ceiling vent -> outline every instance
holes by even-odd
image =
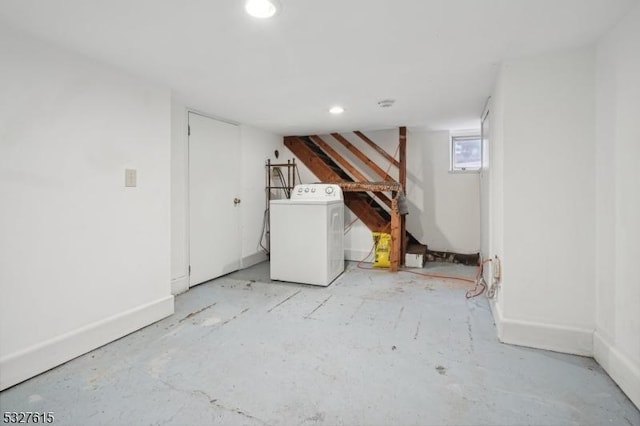
[[[386,99],[378,102],[378,105],[382,108],[388,108],[392,106],[395,102],[395,100],[391,99]]]

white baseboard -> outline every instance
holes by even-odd
[[[498,304],[491,303],[498,332],[498,337],[501,342],[510,344],[584,356],[593,356],[593,330],[574,327],[548,324],[536,322],[504,318]]]
[[[625,393],[636,406],[640,409],[640,365],[622,353],[601,333],[597,329],[594,335],[594,357],[596,360]]]
[[[177,295],[186,291],[189,289],[189,284],[188,277],[186,276],[181,276],[176,278],[172,278],[171,283],[171,292],[173,295]]]
[[[240,267],[244,269],[265,261],[268,260],[268,256],[262,250],[251,255],[243,257],[241,260]]]
[[[621,352],[600,332],[583,329],[505,319],[498,304],[492,300],[490,304],[497,330],[498,337],[501,342],[511,344],[585,356],[592,356],[640,410],[640,366]]]
[[[368,263],[372,263],[374,259],[373,253],[369,250],[345,249],[345,260],[358,262],[363,261]]]
[[[56,337],[18,352],[11,354],[0,359],[0,391],[8,388],[99,347],[159,320],[173,314],[174,310],[174,297],[170,295],[152,302],[118,314]]]

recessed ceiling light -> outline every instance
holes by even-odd
[[[341,114],[344,112],[344,108],[340,106],[335,106],[331,108],[330,108],[329,112],[332,114]]]
[[[269,18],[275,15],[279,11],[280,7],[278,0],[247,0],[245,3],[245,9],[248,14],[254,17],[264,19]]]

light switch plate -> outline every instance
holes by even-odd
[[[125,169],[125,187],[136,187],[137,185],[137,171],[134,169]]]

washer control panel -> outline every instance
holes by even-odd
[[[300,200],[304,199],[313,200],[342,200],[343,196],[341,188],[337,185],[333,184],[300,184],[295,186],[291,194],[291,199],[295,199]]]

